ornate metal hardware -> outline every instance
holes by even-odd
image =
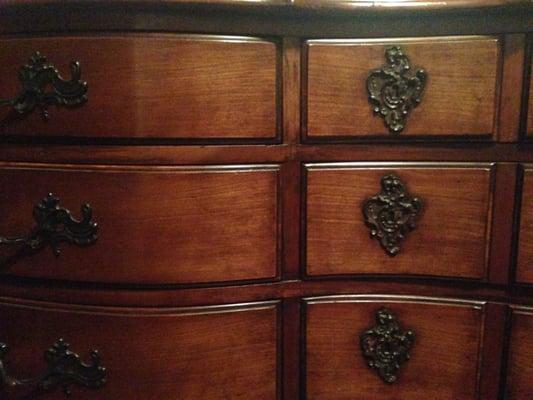
[[[22,386],[30,386],[40,391],[44,391],[49,392],[61,387],[66,395],[71,395],[70,386],[76,385],[92,389],[96,389],[101,387],[106,383],[107,377],[106,368],[101,365],[99,353],[95,350],[90,352],[91,364],[86,364],[82,362],[79,355],[69,350],[69,345],[60,339],[50,348],[43,354],[48,367],[46,371],[39,377],[34,379],[19,379],[9,376],[4,363],[8,348],[6,344],[0,342],[0,390],[3,388],[12,388]]]
[[[402,331],[393,313],[387,309],[383,308],[376,313],[376,326],[368,330],[360,335],[360,344],[363,354],[369,367],[375,369],[382,380],[388,383],[393,383],[397,381],[397,375],[400,368],[403,363],[410,359],[409,351],[414,342],[415,336],[412,330]]]
[[[70,107],[79,106],[87,101],[87,94],[88,86],[86,82],[81,80],[81,69],[79,61],[71,61],[70,66],[71,76],[70,80],[63,79],[54,65],[47,62],[47,58],[37,52],[29,59],[29,64],[22,66],[19,74],[19,78],[22,87],[21,92],[18,96],[12,99],[8,99],[0,100],[0,106],[12,106],[14,111],[19,114],[27,114],[33,112],[36,108],[40,109],[44,120],[49,118],[47,107],[51,105]]]
[[[410,196],[406,190],[405,186],[397,176],[392,174],[384,176],[381,180],[381,192],[377,195],[366,200],[363,206],[363,213],[366,225],[370,228],[371,237],[378,239],[382,247],[390,257],[397,255],[400,250],[400,244],[407,233],[413,230],[416,226],[416,220],[422,208],[422,202],[418,198]]]
[[[65,242],[82,246],[93,244],[97,239],[97,223],[92,220],[92,208],[88,203],[81,206],[82,219],[79,221],[73,218],[69,210],[59,207],[59,199],[50,193],[41,202],[34,206],[33,215],[36,225],[29,234],[16,237],[0,237],[0,245],[13,245],[20,244],[28,248],[33,251],[39,250],[50,245],[56,257],[60,254],[60,250],[59,246],[61,242]]]
[[[372,71],[367,78],[367,88],[369,96],[369,100],[373,108],[374,113],[382,117],[391,134],[398,134],[404,129],[408,115],[420,102],[427,78],[426,70],[418,69],[413,77],[410,73],[411,66],[407,57],[399,46],[394,46],[386,49],[385,54],[387,65]]]

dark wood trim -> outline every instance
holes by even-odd
[[[503,142],[518,142],[520,126],[521,99],[516,94],[516,86],[523,87],[524,69],[525,34],[510,34],[504,36],[503,59],[499,111],[497,120],[498,134],[498,141]]]
[[[300,365],[300,353],[299,342],[301,326],[300,325],[300,300],[296,298],[288,298],[283,300],[282,304],[283,310],[283,391],[283,399],[299,399]]]
[[[300,218],[300,172],[300,163],[296,161],[290,161],[283,165],[284,171],[284,181],[282,182],[281,189],[283,193],[283,223],[284,223],[282,275],[282,279],[298,279],[300,275],[300,256],[299,258],[300,228],[299,224]]]
[[[513,258],[512,239],[513,233],[514,207],[516,200],[517,168],[517,164],[501,163],[495,166],[493,187],[492,206],[492,220],[490,232],[490,237],[488,243],[490,243],[488,273],[488,279],[489,283],[506,285],[509,281],[510,272]]]
[[[487,303],[484,307],[482,333],[482,339],[480,353],[480,357],[478,398],[485,400],[498,400],[498,393],[500,385],[500,379],[504,378],[500,374],[503,357],[502,347],[504,343],[507,312],[507,305],[492,303]]]
[[[529,103],[529,92],[531,81],[531,70],[533,47],[533,37],[531,33],[526,36],[526,41],[523,62],[523,72],[521,103],[521,112],[519,132],[519,136],[522,141],[528,141],[527,123]]]
[[[350,12],[344,8],[349,2],[328,2],[331,8],[310,4],[307,8],[295,6],[274,6],[260,2],[229,6],[221,4],[185,4],[171,6],[156,2],[144,4],[118,0],[110,4],[78,1],[60,2],[53,4],[37,3],[31,6],[26,3],[2,7],[0,18],[0,34],[15,34],[19,33],[48,34],[69,32],[122,31],[142,31],[239,34],[248,35],[264,35],[304,37],[389,37],[415,36],[517,33],[530,31],[533,23],[530,3],[523,0],[515,6],[447,9],[431,13],[429,8],[422,10],[405,7],[381,11],[358,9]],[[327,24],[322,23],[326,14],[331,21]],[[272,23],[270,16],[276,17],[276,24]],[[335,4],[341,5],[340,9],[335,9]],[[490,18],[491,24],[485,23]]]

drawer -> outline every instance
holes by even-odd
[[[523,170],[522,193],[520,217],[520,224],[518,242],[518,249],[516,275],[516,281],[526,283],[533,283],[533,201],[531,200],[533,195],[533,170],[530,165],[526,165]]]
[[[0,246],[0,258],[5,266],[2,272],[20,276],[90,282],[145,284],[176,284],[266,279],[277,277],[279,220],[278,197],[279,168],[275,165],[209,166],[171,167],[143,167],[5,164],[0,164],[0,186],[11,189],[0,197],[2,235],[9,237],[28,234],[39,225],[31,211],[49,191],[59,198],[59,206],[68,209],[74,218],[81,220],[79,206],[88,202],[92,210],[91,220],[98,224],[96,242],[87,246],[59,243],[61,254],[56,257],[48,246],[34,252],[25,251],[29,248],[23,245]],[[88,237],[82,232],[80,240],[84,241]]]
[[[482,279],[486,276],[489,222],[492,186],[492,164],[428,163],[332,163],[332,164],[306,164],[306,255],[307,275],[312,276],[348,274],[403,274]]]
[[[309,299],[306,303],[305,341],[306,367],[305,380],[308,400],[328,399],[335,400],[369,399],[376,400],[391,400],[402,399],[417,400],[436,399],[477,400],[477,380],[483,313],[482,305],[478,303],[426,298],[414,298],[391,296],[340,296],[336,297]],[[403,358],[387,357],[386,351],[396,352]],[[372,360],[382,366],[382,371],[367,364]],[[398,370],[391,366],[396,360],[400,366]],[[376,340],[381,344],[373,346]]]
[[[26,115],[18,115],[6,107],[0,109],[0,131],[5,134],[22,135],[103,138],[187,139],[194,141],[214,139],[243,139],[272,141],[278,138],[277,43],[255,38],[223,36],[146,34],[124,36],[116,35],[2,39],[0,43],[0,93],[2,98],[16,98],[21,92],[21,83],[16,79],[22,66],[28,64],[31,56],[37,51],[56,67],[64,79],[70,79],[71,74],[69,64],[73,61],[79,61],[81,69],[81,80],[87,83],[87,102],[77,107],[49,107],[49,117],[44,121],[38,109]]]
[[[71,385],[72,396],[78,400],[101,399],[178,399],[182,400],[215,399],[255,399],[278,400],[278,318],[277,303],[259,303],[225,306],[166,309],[130,309],[65,306],[35,303],[1,302],[0,307],[0,341],[8,345],[8,352],[4,357],[9,374],[15,377],[36,377],[48,369],[42,354],[61,338],[70,345],[70,350],[79,355],[83,361],[90,364],[90,350],[98,350],[100,365],[106,368],[105,383],[101,388],[89,388]],[[29,389],[21,388],[6,389],[2,400],[21,399],[20,395]],[[44,397],[48,400],[65,399],[60,387]]]
[[[494,135],[498,99],[499,65],[501,61],[500,39],[492,36],[469,36],[463,37],[357,40],[311,40],[306,43],[307,65],[305,110],[307,114],[306,133],[310,139],[334,140],[369,139],[374,138],[399,140],[440,138],[457,139],[488,139]],[[380,111],[374,112],[376,106]]]
[[[533,308],[515,307],[512,313],[512,318],[509,349],[508,372],[506,394],[505,400],[530,400],[533,396],[533,386],[531,382],[531,377],[533,373],[533,338],[531,334],[533,331]]]

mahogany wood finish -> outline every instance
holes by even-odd
[[[343,164],[308,164],[306,168],[307,175],[306,226],[306,272],[311,276],[346,274],[413,274],[431,276],[451,276],[467,278],[483,279],[487,272],[487,235],[490,228],[489,216],[491,200],[491,166],[487,164],[472,165],[376,164],[347,163]],[[372,239],[362,212],[363,202],[381,191],[380,179],[392,172],[401,179],[410,195],[422,201],[422,211],[417,219],[415,230],[407,234],[401,245],[400,253],[392,258],[381,247],[378,240]]]
[[[360,392],[375,400],[400,398],[404,399],[451,398],[459,400],[476,400],[483,305],[479,303],[427,298],[363,297],[340,297],[307,299],[306,303],[305,342],[307,399],[327,399],[346,400],[356,398]],[[359,347],[359,336],[375,325],[374,314],[383,306],[394,313],[403,330],[412,330],[415,336],[414,343],[410,351],[411,358],[401,366],[397,383],[385,384],[367,364]]]
[[[89,85],[87,103],[73,110],[53,109],[48,122],[43,123],[38,111],[24,118],[10,118],[9,109],[0,110],[1,134],[48,136],[115,138],[173,138],[198,140],[219,139],[258,139],[264,141],[274,141],[278,134],[277,75],[277,43],[253,38],[224,36],[141,34],[128,36],[119,34],[107,36],[72,36],[53,38],[3,39],[0,43],[4,59],[0,59],[0,95],[3,99],[16,97],[21,89],[17,78],[19,70],[37,50],[46,57],[67,77],[71,60],[80,60],[82,77]]]
[[[526,400],[530,398],[533,392],[531,381],[531,375],[533,372],[533,337],[531,333],[533,330],[533,309],[522,307],[514,307],[512,311],[509,351],[507,387],[505,397],[506,400]]]
[[[44,303],[2,302],[0,306],[1,312],[2,340],[9,344],[9,367],[20,375],[35,376],[42,370],[41,351],[60,338],[78,348],[97,349],[110,378],[102,390],[94,391],[73,388],[73,396],[80,400],[91,399],[144,398],[148,399],[173,398],[196,400],[201,398],[216,399],[278,399],[278,310],[276,303],[256,303],[218,307],[202,307],[178,309],[127,309],[62,306]],[[21,393],[13,392],[1,397],[8,400],[20,398]],[[64,395],[59,391],[45,398],[49,399],[63,399]],[[19,333],[32,331],[31,338]]]
[[[400,139],[418,136],[484,136],[493,135],[497,103],[497,82],[499,78],[498,67],[500,60],[501,45],[498,37],[451,37],[447,38],[355,40],[312,40],[307,43],[307,85],[305,117],[307,121],[306,131],[309,138],[349,138],[392,137],[382,119],[374,115],[373,109],[368,102],[366,80],[370,71],[380,68],[386,63],[385,49],[398,44],[409,60],[413,76],[418,69],[424,69],[428,76],[419,106],[413,109],[408,117],[405,130],[393,138]]]
[[[533,172],[529,166],[526,166],[523,175],[521,203],[520,216],[520,222],[517,265],[516,276],[516,282],[533,283],[533,202],[531,201],[533,194]]]
[[[73,109],[49,106],[49,121],[43,121],[38,111],[21,119],[5,119],[10,107],[0,107],[0,236],[29,233],[35,223],[31,208],[51,190],[77,218],[80,204],[90,202],[99,229],[96,244],[83,248],[62,243],[59,258],[48,247],[32,255],[7,258],[17,250],[0,244],[0,342],[10,345],[5,368],[16,377],[33,377],[44,369],[43,351],[61,337],[83,356],[97,348],[108,375],[107,385],[95,391],[72,387],[74,399],[258,399],[273,400],[340,399],[415,400],[419,399],[490,400],[531,399],[533,279],[529,272],[529,184],[533,145],[527,135],[533,8],[529,0],[376,1],[284,0],[241,1],[137,0],[4,0],[0,6],[0,100],[19,94],[18,70],[37,49],[68,79],[70,60],[80,60],[82,79],[88,81],[88,103]],[[385,65],[385,48],[399,44],[410,61],[411,74],[424,67],[429,77],[420,104],[409,114],[404,131],[392,138],[381,118],[373,115],[365,84],[369,72]],[[390,258],[365,226],[361,203],[380,192],[380,179],[393,172],[423,204],[416,228],[407,234],[399,254]],[[361,356],[360,334],[376,325],[375,312],[385,305],[393,312],[403,331],[411,329],[415,335],[410,359],[401,365],[396,383],[386,384]],[[0,399],[34,400],[35,396],[0,388]],[[42,396],[43,400],[65,398],[60,390]]]
[[[2,235],[13,236],[30,232],[34,224],[32,213],[33,205],[49,192],[53,192],[75,216],[79,205],[87,202],[92,206],[94,219],[99,225],[98,243],[84,249],[62,246],[62,254],[56,258],[48,248],[31,255],[20,254],[17,246],[4,246],[0,249],[4,263],[2,272],[16,275],[74,281],[139,284],[167,284],[262,279],[272,279],[278,275],[278,237],[280,208],[278,202],[278,190],[279,170],[277,166],[139,167],[52,165],[48,166],[5,164],[0,166],[0,186],[12,188],[9,196],[0,197],[0,206],[4,228]]]

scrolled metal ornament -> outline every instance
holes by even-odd
[[[424,69],[420,69],[412,76],[410,72],[411,68],[408,57],[404,54],[400,46],[394,46],[386,49],[385,54],[387,65],[375,70],[371,71],[367,79],[367,88],[369,97],[369,101],[373,108],[374,113],[382,117],[391,134],[399,134],[405,127],[407,118],[412,109],[416,107],[421,101],[421,97],[424,90],[427,79],[427,74]]]
[[[34,206],[33,215],[36,225],[28,234],[14,237],[0,237],[0,245],[21,245],[32,251],[37,251],[49,245],[56,256],[60,254],[60,243],[63,242],[80,246],[86,246],[95,243],[97,239],[97,232],[98,228],[97,223],[92,220],[92,207],[88,204],[81,205],[81,211],[82,217],[80,221],[73,218],[70,211],[59,206],[59,198],[49,193],[43,200]]]
[[[366,200],[363,205],[363,212],[365,223],[370,229],[370,234],[372,238],[378,239],[382,247],[388,255],[392,257],[397,255],[400,251],[400,245],[406,234],[415,229],[418,216],[422,209],[422,203],[420,199],[411,196],[407,191],[402,181],[392,173],[381,178],[381,193]]]
[[[390,384],[396,382],[398,378],[398,372],[402,364],[410,359],[409,351],[414,343],[415,338],[415,334],[410,330],[403,332],[393,313],[386,308],[382,308],[375,315],[377,325],[360,335],[360,344],[363,355],[369,367],[375,369],[381,379],[385,382]]]
[[[6,389],[27,386],[32,388],[37,391],[50,392],[55,390],[61,388],[67,396],[71,394],[71,386],[75,385],[91,389],[97,389],[102,387],[107,381],[107,375],[106,368],[101,365],[100,357],[96,349],[90,352],[91,363],[85,363],[81,360],[80,356],[69,349],[69,344],[60,339],[50,348],[45,352],[44,357],[47,364],[47,368],[43,374],[36,378],[26,379],[20,379],[10,376],[5,365],[5,360],[8,349],[6,344],[0,342],[0,391]]]
[[[37,52],[30,59],[28,64],[21,67],[19,74],[19,79],[22,87],[19,95],[12,99],[6,99],[0,100],[0,106],[11,106],[16,113],[23,115],[33,112],[36,108],[40,109],[44,120],[47,120],[49,116],[47,108],[52,105],[67,107],[74,107],[84,104],[87,100],[87,94],[88,87],[87,82],[81,80],[81,69],[79,61],[72,61],[70,65],[71,77],[68,81],[62,78],[57,68],[52,64],[48,62],[46,57]]]

